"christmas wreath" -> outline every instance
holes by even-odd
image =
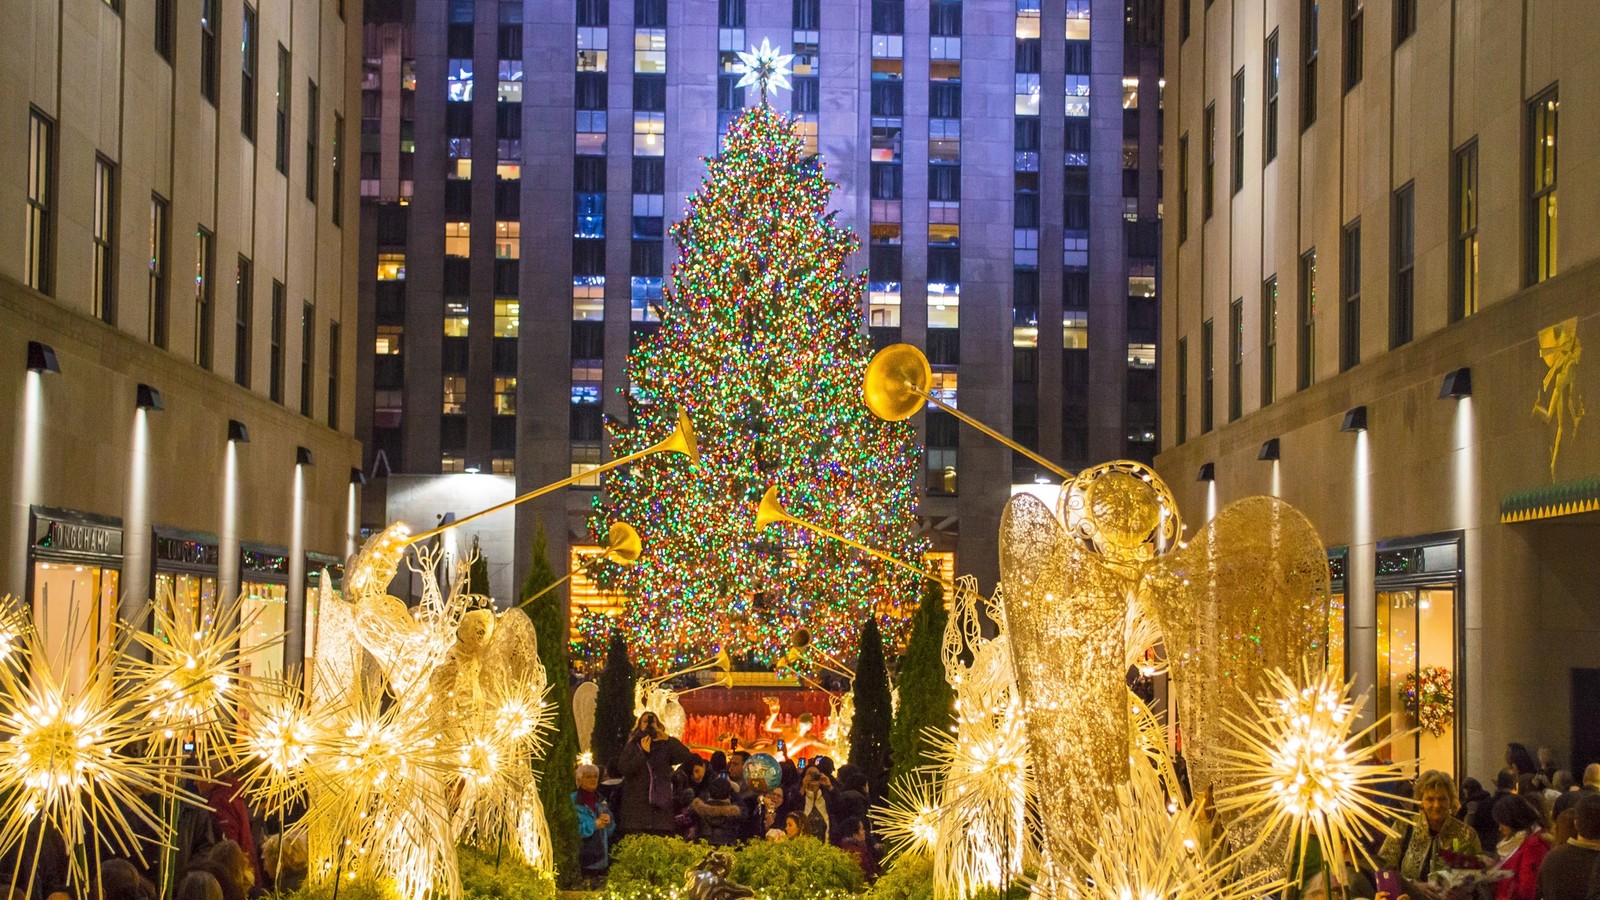
[[[1405,707],[1413,724],[1425,729],[1435,736],[1441,736],[1452,724],[1454,713],[1454,690],[1451,672],[1446,668],[1435,666],[1426,666],[1404,676],[1400,687]]]

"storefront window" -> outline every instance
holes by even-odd
[[[53,673],[66,673],[66,688],[75,690],[85,685],[99,649],[108,645],[118,596],[119,572],[115,568],[90,565],[40,561],[35,563],[33,575],[33,615]]]
[[[1402,765],[1415,761],[1421,770],[1436,769],[1452,774],[1456,770],[1459,703],[1447,709],[1443,726],[1437,735],[1425,727],[1407,735],[1420,724],[1407,700],[1408,681],[1424,673],[1436,681],[1443,674],[1453,687],[1462,683],[1457,661],[1457,603],[1461,593],[1457,542],[1378,551],[1375,601],[1378,691],[1377,716],[1389,716],[1390,741],[1387,755]]]
[[[285,585],[244,582],[240,615],[243,621],[250,623],[243,640],[246,651],[241,660],[241,674],[248,677],[281,676],[285,669],[285,649],[283,640],[285,628],[287,589]]]
[[[1348,551],[1342,548],[1329,552],[1329,567],[1330,581],[1327,638],[1326,637],[1327,656],[1326,663],[1328,671],[1342,683],[1349,678],[1346,657],[1346,573]]]
[[[174,621],[188,623],[198,628],[210,624],[215,616],[218,589],[216,576],[181,573],[171,573],[163,572],[156,575],[156,597],[158,602],[171,604],[169,608],[172,612]]]

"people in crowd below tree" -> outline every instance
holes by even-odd
[[[1416,816],[1385,841],[1378,854],[1379,869],[1397,869],[1401,878],[1410,883],[1425,881],[1434,871],[1451,867],[1450,858],[1469,858],[1481,855],[1479,838],[1476,832],[1451,815],[1459,797],[1453,780],[1447,773],[1430,769],[1420,775],[1415,783],[1414,796],[1420,808]]]
[[[764,835],[773,828],[782,829],[786,807],[784,795],[782,789],[775,789],[758,796],[752,796],[741,804],[747,811],[747,833],[752,837]]]
[[[836,821],[842,822],[852,819],[859,819],[867,823],[870,810],[870,801],[867,794],[868,784],[866,777],[857,767],[846,765],[838,769],[838,775],[831,798],[830,815]]]
[[[1550,832],[1552,847],[1564,846],[1571,838],[1577,836],[1576,825],[1576,806],[1586,796],[1586,792],[1571,791],[1556,800],[1552,808],[1552,821]]]
[[[673,774],[675,801],[680,811],[685,811],[693,800],[704,796],[709,783],[708,778],[708,767],[705,759],[696,754],[687,762],[680,764]]]
[[[302,832],[285,840],[283,835],[273,835],[266,838],[262,845],[262,869],[268,880],[264,886],[279,894],[291,893],[301,888],[308,874],[308,856],[306,838]]]
[[[1600,796],[1590,796],[1576,792],[1570,792],[1557,801],[1563,808],[1557,815],[1557,828],[1562,827],[1562,819],[1569,819],[1573,824],[1575,833],[1556,843],[1545,859],[1539,871],[1539,892],[1543,900],[1584,900],[1600,886],[1595,881],[1596,866],[1600,864]],[[1568,797],[1578,798],[1572,803],[1566,803]]]
[[[204,870],[190,870],[182,876],[174,896],[174,900],[225,900],[220,883],[213,874]]]
[[[256,867],[239,844],[232,840],[223,840],[214,845],[206,856],[211,865],[209,869],[221,879],[224,896],[231,896],[235,890],[240,897],[251,897],[257,895]]]
[[[725,779],[716,779],[708,786],[706,799],[696,797],[690,804],[689,811],[697,821],[699,838],[715,846],[727,846],[740,842],[749,836],[747,826],[747,812],[743,807],[733,801],[731,788]]]
[[[653,712],[645,712],[639,718],[618,760],[618,767],[623,777],[621,796],[620,825],[624,833],[676,834],[672,769],[697,757],[684,745],[668,734],[664,725]]]
[[[820,769],[808,768],[802,779],[799,805],[795,811],[800,814],[804,833],[825,842],[830,841],[832,820],[829,808],[832,792],[832,782]]]
[[[748,799],[753,793],[744,776],[744,766],[750,755],[747,751],[740,750],[734,750],[727,755],[727,779],[734,790],[736,796]]]
[[[864,821],[859,818],[852,818],[841,822],[839,829],[842,836],[837,846],[856,857],[865,878],[870,881],[877,877],[878,867],[876,855],[868,842]]]
[[[253,876],[253,884],[264,884],[265,878],[260,868],[250,813],[244,797],[244,790],[236,774],[228,770],[225,762],[219,757],[212,760],[208,779],[199,786],[212,815],[216,835],[219,841],[231,841],[238,845],[249,865]]]
[[[1600,763],[1590,763],[1584,768],[1581,788],[1588,790],[1600,791]]]
[[[1536,757],[1539,774],[1543,775],[1548,781],[1552,781],[1557,770],[1553,750],[1547,746],[1538,746],[1536,753]]]
[[[1499,840],[1499,833],[1493,819],[1494,804],[1502,797],[1514,795],[1517,782],[1517,777],[1513,769],[1507,768],[1500,771],[1496,777],[1494,793],[1491,797],[1479,803],[1466,823],[1478,833],[1480,846],[1491,851]]]
[[[1505,758],[1505,766],[1515,771],[1516,776],[1539,774],[1539,767],[1534,757],[1523,744],[1513,742],[1508,743]]]
[[[1496,799],[1493,815],[1501,836],[1495,852],[1499,859],[1498,868],[1511,873],[1511,877],[1498,882],[1495,891],[1496,900],[1538,900],[1538,877],[1539,869],[1550,849],[1546,833],[1539,825],[1538,815],[1532,803],[1520,795]]]
[[[590,764],[576,766],[574,778],[577,789],[570,796],[577,816],[579,840],[579,867],[583,877],[591,887],[597,887],[609,868],[610,839],[616,828],[609,804],[599,790],[599,768]]]
[[[100,890],[97,900],[158,900],[156,887],[141,875],[139,870],[131,861],[121,858],[106,860],[100,868]]]
[[[1555,772],[1551,779],[1551,788],[1560,793],[1565,793],[1576,789],[1577,785],[1572,773],[1568,770],[1562,769]]]

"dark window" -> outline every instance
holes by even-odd
[[[890,163],[872,163],[870,170],[870,190],[872,199],[895,200],[902,198],[902,165]]]
[[[878,34],[901,34],[904,30],[904,0],[872,0],[871,6],[872,24],[872,32]]]
[[[1261,403],[1263,407],[1271,404],[1275,397],[1277,329],[1278,325],[1278,288],[1276,275],[1270,277],[1263,283],[1261,302]]]
[[[328,372],[327,423],[329,428],[337,430],[339,426],[340,391],[340,323],[330,321],[328,343]]]
[[[573,240],[573,273],[574,277],[603,276],[605,271],[604,248],[604,240]]]
[[[1215,103],[1206,104],[1203,121],[1204,133],[1203,155],[1202,210],[1203,220],[1210,220],[1214,211],[1214,185],[1216,154],[1216,122]]]
[[[722,28],[745,28],[746,12],[746,5],[745,0],[718,0],[718,25]]]
[[[289,162],[289,131],[291,59],[289,52],[282,44],[278,44],[278,66],[276,92],[276,121],[275,164],[278,171],[287,175]]]
[[[816,76],[801,76],[792,78],[794,94],[791,104],[793,112],[797,114],[814,114],[819,112],[820,104],[820,79]]]
[[[214,320],[214,285],[215,263],[214,234],[203,228],[198,228],[195,279],[196,326],[195,355],[196,363],[206,369],[212,368],[213,360]]]
[[[55,191],[56,187],[57,153],[55,122],[35,108],[30,113],[29,125],[27,205],[27,224],[25,236],[25,272],[27,285],[42,293],[50,294],[53,289]]]
[[[1207,319],[1202,322],[1201,333],[1201,376],[1202,388],[1200,420],[1200,432],[1204,434],[1212,430],[1214,423],[1214,327],[1213,320]]]
[[[1036,189],[1028,190],[1018,189],[1014,195],[1014,227],[1025,229],[1035,229],[1040,227],[1039,214],[1039,195]]]
[[[1069,40],[1065,42],[1064,64],[1066,74],[1073,75],[1090,75],[1090,42],[1086,40]]]
[[[332,223],[336,226],[342,226],[343,164],[343,147],[344,117],[336,112],[334,118],[334,129],[332,139],[331,182],[332,195],[331,214]]]
[[[1242,379],[1243,361],[1242,357],[1243,339],[1243,298],[1238,298],[1231,302],[1229,320],[1229,390],[1228,415],[1230,422],[1238,419],[1242,413]]]
[[[498,26],[497,39],[497,55],[500,60],[523,60],[523,25],[519,23],[515,24],[507,24],[503,22]],[[512,7],[502,4],[502,9],[519,7]]]
[[[1478,163],[1477,142],[1475,138],[1455,153],[1452,168],[1451,224],[1453,240],[1450,320],[1456,321],[1478,311]]]
[[[1529,194],[1528,229],[1528,284],[1540,283],[1557,272],[1557,173],[1559,95],[1554,85],[1529,104],[1527,152]]]
[[[666,107],[666,75],[635,74],[633,92],[635,111],[664,111]],[[603,73],[592,73],[602,80],[607,76]],[[597,109],[605,109],[603,105],[590,108]],[[604,93],[602,88],[602,99]]]
[[[1394,194],[1393,221],[1393,252],[1394,282],[1392,292],[1391,325],[1391,349],[1412,341],[1414,331],[1415,206],[1413,185],[1408,183]]]
[[[1396,47],[1414,34],[1417,26],[1418,7],[1417,0],[1395,0],[1395,41]]]
[[[928,283],[960,284],[960,256],[958,247],[942,246],[936,247],[930,246],[928,252]]]
[[[607,188],[606,157],[580,156],[574,159],[574,192],[579,193],[592,193],[603,194]],[[640,160],[634,160],[634,169],[638,170]]]
[[[929,167],[929,199],[933,201],[960,201],[961,166],[933,163]]]
[[[1297,303],[1297,349],[1298,389],[1305,389],[1311,386],[1315,377],[1315,316],[1316,294],[1316,252],[1313,248],[1301,256],[1299,264],[1299,277]]]
[[[665,28],[667,23],[667,0],[635,0],[635,28]]]
[[[1360,82],[1363,76],[1364,34],[1364,0],[1344,0],[1345,9],[1344,88],[1348,91]]]
[[[272,283],[269,361],[269,397],[274,402],[282,404],[284,393],[284,361],[286,337],[286,287],[275,279]]]
[[[310,418],[313,414],[313,375],[315,328],[315,305],[308,301],[303,304],[302,319],[301,354],[300,414]]]
[[[869,278],[875,282],[897,282],[901,280],[902,266],[901,246],[897,244],[884,244],[874,243],[869,246]]]
[[[497,104],[496,108],[497,120],[497,137],[501,140],[520,140],[522,129],[522,103],[505,102]]]
[[[631,242],[630,255],[630,275],[646,277],[659,277],[663,275],[664,242],[660,240],[636,240]]]
[[[320,136],[319,109],[319,92],[315,81],[308,81],[307,92],[306,183],[306,196],[309,201],[315,202],[317,198],[318,152],[317,144]]]
[[[903,82],[878,80],[871,83],[871,116],[897,118],[903,116]]]
[[[718,74],[718,109],[725,112],[742,109],[744,105],[745,90],[737,84],[744,76],[736,74]]]
[[[241,55],[241,133],[253,143],[256,135],[257,118],[256,113],[257,87],[256,78],[258,67],[258,13],[254,7],[246,4],[243,8]]]
[[[962,0],[932,0],[930,7],[930,34],[934,36],[959,36],[962,32]]]
[[[1361,236],[1359,219],[1347,224],[1342,233],[1341,251],[1340,350],[1340,370],[1344,371],[1354,367],[1360,362],[1360,352]]]
[[[177,0],[155,0],[154,45],[156,52],[168,63],[172,62],[175,39],[176,13]]]
[[[1278,151],[1278,106],[1280,78],[1279,32],[1275,29],[1267,39],[1265,48],[1264,111],[1264,162],[1271,162],[1276,158]]]
[[[603,72],[578,72],[575,79],[575,109],[580,110],[606,110],[608,101],[608,74]],[[637,83],[648,76],[636,75],[635,99],[637,103],[639,91]]]
[[[930,118],[956,119],[962,116],[961,87],[960,82],[939,82],[930,84],[928,114]]]
[[[445,107],[446,117],[445,121],[446,135],[450,137],[470,138],[472,125],[472,104],[467,102],[446,102]]]
[[[219,56],[218,20],[220,0],[200,0],[201,17],[200,22],[201,41],[200,50],[200,91],[203,98],[214,105],[217,101]]]
[[[1319,45],[1318,25],[1319,17],[1319,0],[1301,0],[1301,20],[1302,68],[1301,91],[1301,128],[1306,128],[1315,123],[1317,116],[1317,72]]]
[[[609,0],[576,0],[576,25],[584,27],[595,27],[608,25]]]
[[[464,23],[452,23],[447,26],[446,37],[447,57],[457,59],[472,59],[474,54],[474,27],[470,22]]]
[[[92,303],[94,315],[110,324],[116,324],[116,237],[118,226],[118,196],[116,164],[97,154],[95,166],[93,233],[93,254]]]
[[[1241,191],[1244,181],[1244,166],[1245,128],[1244,124],[1245,100],[1245,73],[1242,67],[1233,76],[1231,113],[1232,147],[1232,193],[1236,194]]]
[[[150,317],[148,327],[148,338],[156,346],[164,349],[167,345],[167,314],[170,288],[169,269],[170,234],[168,201],[158,195],[152,194],[150,211],[149,300]]]
[[[818,30],[820,26],[820,14],[821,0],[793,0],[792,11],[792,27],[796,30]]]
[[[252,355],[253,277],[251,260],[241,255],[237,262],[236,279],[235,376],[235,383],[245,387],[250,387]]]
[[[634,157],[632,168],[632,192],[644,194],[660,194],[664,192],[664,159],[660,157]],[[603,191],[604,183],[602,178],[601,185]]]
[[[1176,373],[1176,440],[1180,445],[1188,439],[1188,353],[1187,338],[1179,338],[1177,348]],[[1186,6],[1189,0],[1183,0]]]
[[[1180,41],[1187,40],[1191,32],[1191,24],[1192,12],[1191,8],[1192,0],[1177,0],[1179,15],[1179,23]]]
[[[1189,204],[1189,187],[1188,136],[1186,132],[1179,137],[1178,146],[1178,235],[1180,243],[1186,241],[1188,236]]]

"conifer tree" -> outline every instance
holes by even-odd
[[[889,766],[889,743],[893,704],[885,665],[881,633],[875,618],[868,618],[861,630],[854,688],[854,714],[850,738],[849,764],[859,769],[868,780],[874,797],[882,797],[884,793],[884,777]]]
[[[595,716],[591,745],[596,762],[603,770],[613,762],[626,742],[633,724],[634,696],[636,679],[625,636],[619,628],[613,628],[610,635],[606,664],[598,680]]]
[[[538,790],[551,837],[552,853],[558,880],[569,883],[578,877],[576,814],[571,804],[571,793],[575,788],[574,775],[578,746],[568,670],[568,626],[560,589],[550,591],[526,608],[536,633],[540,658],[544,666],[549,687],[548,701],[554,706],[556,729],[542,758],[534,764],[538,774]],[[541,524],[537,530],[531,553],[531,564],[520,594],[522,600],[532,597],[555,581],[557,577],[548,559],[545,530]]]
[[[929,579],[925,584],[920,605],[913,618],[909,641],[900,659],[895,683],[899,693],[899,703],[894,719],[890,742],[894,769],[897,775],[903,776],[932,762],[927,730],[947,731],[953,722],[953,692],[945,674],[942,658],[942,647],[948,616],[945,607],[943,586]]]

